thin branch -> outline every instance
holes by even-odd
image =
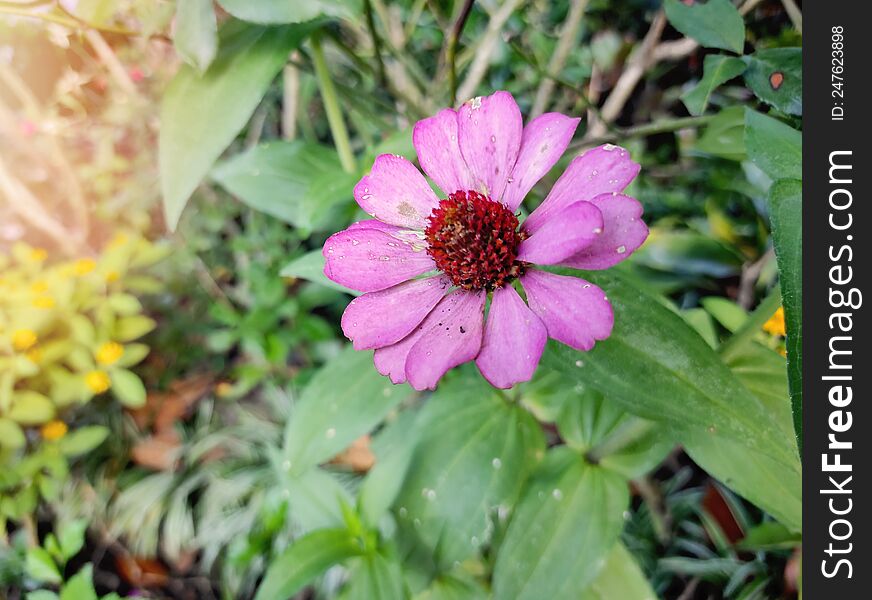
[[[147,36],[143,33],[119,27],[91,24],[69,13],[59,14],[52,12],[34,12],[24,7],[11,6],[7,4],[0,4],[0,14],[8,14],[23,18],[32,19],[61,25],[74,30],[93,30],[130,37],[146,37],[171,41],[165,34],[155,33]]]
[[[448,67],[450,98],[450,105],[455,106],[457,99],[457,82],[456,59],[456,50],[459,38],[467,21],[475,0],[465,0],[457,20],[455,22],[448,39],[445,51],[445,61]]]
[[[481,41],[480,46],[470,66],[465,80],[458,90],[457,95],[462,101],[472,97],[487,72],[491,57],[496,48],[499,37],[505,24],[523,0],[506,0],[494,14],[489,22]]]
[[[547,66],[547,72],[557,75],[561,72],[571,51],[575,46],[584,13],[588,4],[588,0],[572,0],[568,14],[556,46]],[[542,114],[548,107],[555,85],[554,78],[544,78],[539,84],[529,118],[534,118]]]
[[[19,217],[54,240],[66,253],[71,255],[75,253],[81,237],[79,231],[72,234],[64,228],[62,224],[52,218],[30,189],[15,178],[6,166],[5,162],[0,157],[0,189],[6,197],[6,203],[13,212],[17,213]]]
[[[627,65],[603,105],[600,112],[601,122],[597,124],[588,131],[588,136],[593,137],[603,134],[605,129],[604,124],[612,122],[619,116],[636,86],[646,71],[653,62],[653,51],[661,36],[666,24],[666,18],[664,13],[661,9],[656,15],[648,31],[640,44],[629,58]]]
[[[802,13],[794,0],[782,0],[782,3],[791,21],[798,32],[798,33],[802,34]]]
[[[293,140],[296,136],[296,117],[300,100],[300,73],[297,67],[289,63],[283,68],[282,79],[283,84],[282,101],[281,127],[283,140]]]
[[[570,144],[568,151],[576,151],[605,143],[614,142],[634,138],[643,137],[707,125],[712,120],[713,116],[702,116],[698,117],[688,117],[667,119],[628,128],[615,128],[612,132],[603,134],[599,136],[585,137],[580,141]]]
[[[117,57],[112,49],[97,30],[93,29],[85,32],[85,37],[120,88],[130,97],[136,99],[140,97],[139,93],[135,84],[130,77],[127,71]]]
[[[372,0],[364,0],[364,8],[366,23],[371,39],[375,59],[377,64],[379,81],[383,86],[387,86],[387,77],[383,60],[381,54],[381,40],[376,29],[373,12]]]

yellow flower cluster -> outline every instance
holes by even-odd
[[[25,440],[24,427],[39,427],[42,440],[57,441],[66,435],[68,425],[60,418],[68,407],[80,405],[96,395],[111,392],[117,400],[128,405],[140,405],[144,400],[144,388],[130,368],[147,356],[148,348],[136,340],[154,328],[155,322],[143,314],[137,295],[160,290],[160,282],[141,271],[167,255],[165,250],[134,234],[122,233],[107,241],[101,253],[83,252],[81,256],[60,260],[47,249],[16,244],[8,254],[0,253],[0,368],[8,391],[0,407],[0,422],[19,440]]]

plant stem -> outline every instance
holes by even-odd
[[[655,422],[637,417],[630,417],[622,424],[610,435],[585,453],[586,460],[592,464],[597,464],[604,458],[625,448],[638,440],[648,433],[658,425]]]
[[[321,44],[320,35],[315,35],[311,39],[312,54],[314,69],[334,143],[343,168],[347,173],[353,173],[357,170],[355,158],[352,152],[348,132],[343,117],[335,87],[330,75]]]
[[[456,50],[458,41],[473,6],[475,0],[465,0],[464,4],[458,17],[451,31],[446,48],[445,55],[445,59],[448,66],[450,95],[450,106],[455,106],[457,99],[457,81],[456,58]]]
[[[706,115],[698,117],[686,117],[667,119],[629,128],[620,128],[611,133],[607,133],[599,136],[585,138],[569,146],[569,150],[575,150],[600,144],[629,138],[642,137],[689,128],[701,127],[709,123],[714,117]]]
[[[372,40],[374,56],[377,65],[379,82],[383,86],[387,86],[387,77],[385,68],[381,53],[381,41],[376,29],[373,12],[372,0],[364,0],[364,9],[367,27],[369,31]]]

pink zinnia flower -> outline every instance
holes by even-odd
[[[542,203],[522,224],[515,213],[526,195],[563,155],[580,120],[557,113],[544,114],[523,126],[521,112],[510,93],[498,92],[466,102],[459,110],[446,109],[416,124],[412,138],[422,169],[444,193],[441,200],[415,166],[404,157],[382,154],[354,189],[355,200],[376,219],[359,222],[330,237],[324,245],[325,273],[332,281],[365,293],[351,302],[344,312],[341,327],[356,349],[375,349],[375,367],[395,383],[408,381],[416,390],[433,389],[447,370],[473,359],[490,384],[504,389],[532,378],[548,337],[585,352],[610,335],[615,318],[603,290],[579,278],[557,275],[540,270],[534,265],[562,265],[583,269],[605,269],[625,259],[643,243],[648,233],[639,202],[620,193],[640,171],[624,149],[610,145],[594,148],[573,160]],[[515,279],[524,287],[526,303],[514,288]],[[492,298],[485,324],[484,311],[489,294]]]

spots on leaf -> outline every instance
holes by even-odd
[[[778,90],[782,85],[784,81],[784,76],[783,72],[779,71],[775,71],[770,75],[769,80],[771,86],[774,90]]]

